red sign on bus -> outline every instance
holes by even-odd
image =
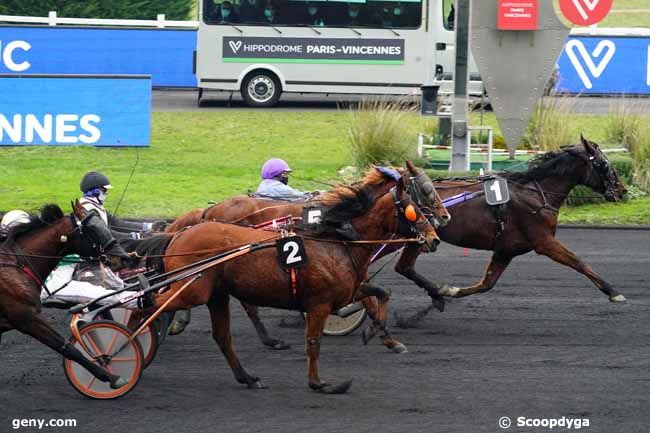
[[[588,26],[599,23],[601,21],[607,16],[611,9],[613,4],[613,0],[560,0],[560,7],[564,16],[573,23],[579,26]]]
[[[538,0],[499,0],[498,7],[498,30],[538,30]]]

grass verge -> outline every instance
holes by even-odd
[[[348,142],[349,112],[303,112],[233,111],[213,112],[152,113],[152,147],[145,149],[100,149],[89,147],[28,147],[0,148],[0,211],[16,208],[34,211],[47,202],[58,203],[67,210],[70,201],[79,195],[78,182],[86,171],[99,170],[108,175],[115,187],[106,203],[109,210],[115,209],[139,154],[139,162],[131,183],[119,210],[120,215],[138,217],[174,217],[192,208],[205,206],[209,200],[218,201],[230,196],[255,189],[260,180],[259,170],[263,162],[270,157],[285,158],[295,171],[290,185],[303,190],[328,189],[314,180],[330,182],[337,180],[337,170],[352,163]],[[644,198],[624,204],[610,204],[562,209],[561,222],[650,224],[650,199]],[[574,116],[577,127],[595,141],[604,140],[606,135],[604,118],[596,116]],[[423,118],[412,112],[405,119],[415,147],[417,132],[423,130]],[[487,114],[484,122],[497,126],[494,115]],[[478,114],[473,114],[472,124],[478,124]]]

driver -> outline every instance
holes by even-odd
[[[88,211],[95,211],[107,225],[114,231],[125,233],[156,230],[160,230],[165,223],[164,221],[137,223],[129,222],[119,219],[108,213],[104,207],[104,203],[112,186],[108,178],[100,172],[94,171],[90,171],[84,175],[80,183],[80,189],[83,195],[79,202]]]
[[[257,188],[256,195],[266,198],[294,201],[305,200],[311,197],[311,193],[300,191],[288,186],[289,178],[289,174],[293,171],[284,160],[278,158],[274,158],[266,161],[263,166],[261,172],[262,181]]]

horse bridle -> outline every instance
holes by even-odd
[[[429,223],[428,219],[424,213],[421,210],[417,203],[407,191],[408,197],[403,199],[398,196],[397,187],[392,187],[390,191],[395,206],[398,219],[396,226],[395,234],[403,234],[412,235],[418,238],[424,243],[423,236],[420,231],[418,226]],[[414,207],[416,214],[421,214],[425,216],[426,222],[411,221],[405,216],[406,210],[409,205]],[[408,230],[403,231],[408,233],[402,233],[401,227],[408,226]]]
[[[440,197],[436,194],[434,194],[434,199],[431,207],[427,204],[429,196],[436,191],[432,181],[426,178],[426,173],[422,172],[415,176],[409,177],[406,187],[406,189],[414,202],[422,213],[436,229],[442,225],[437,216],[435,210],[436,205],[441,203]]]
[[[606,158],[602,157],[598,158],[594,155],[589,155],[588,159],[595,172],[599,175],[605,187],[604,195],[614,197],[616,196],[617,179],[616,181],[611,164]],[[589,176],[591,178],[594,172],[590,171]]]

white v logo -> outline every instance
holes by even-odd
[[[589,54],[582,41],[575,39],[571,39],[566,46],[566,53],[581,79],[587,89],[591,89],[593,85],[591,78],[599,78],[605,70],[614,55],[616,51],[616,47],[613,41],[609,40],[603,40],[597,45],[592,54]],[[579,53],[592,77],[588,76],[586,71],[577,55],[576,51]],[[600,57],[604,50],[605,52],[597,66],[594,61]]]
[[[229,41],[229,45],[233,52],[236,53],[241,48],[242,42],[243,41],[236,41],[238,42],[233,41]]]
[[[589,17],[585,10],[582,6],[582,2],[591,12],[593,12],[601,0],[572,0],[573,3],[577,10],[586,22],[589,18]]]

